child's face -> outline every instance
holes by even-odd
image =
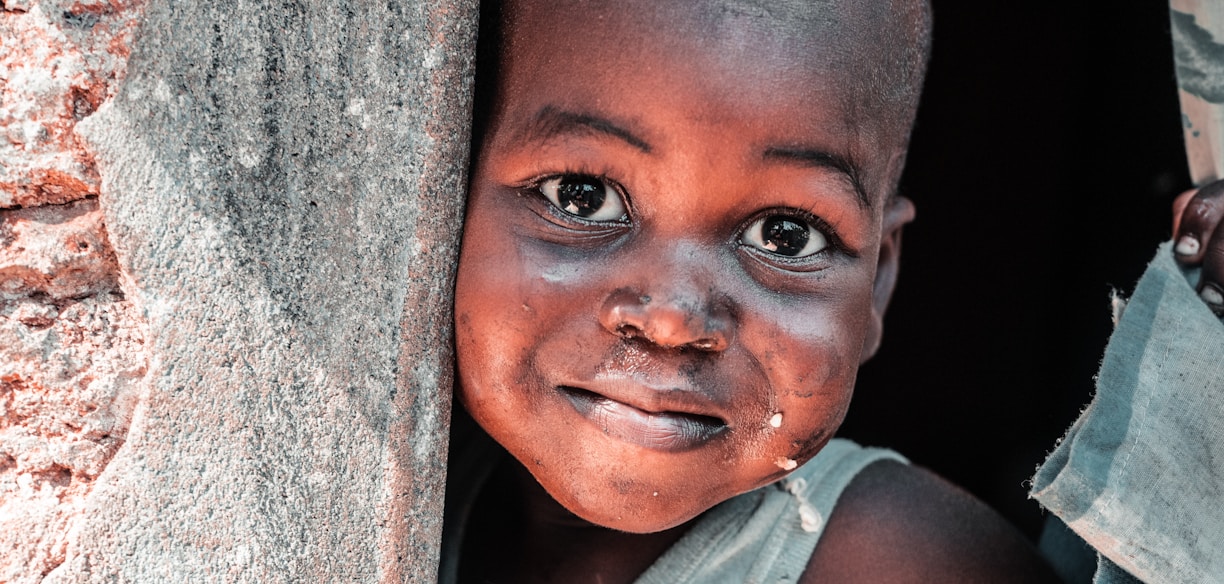
[[[807,32],[780,32],[763,19],[731,14],[682,13],[670,3],[618,2],[612,12],[589,6],[519,6],[508,27],[495,107],[474,171],[457,288],[457,341],[462,401],[476,420],[532,473],[554,498],[579,516],[605,526],[633,532],[657,531],[682,523],[721,501],[779,478],[814,455],[836,431],[849,403],[857,368],[875,350],[895,268],[899,228],[913,215],[908,200],[890,198],[908,130],[866,120],[849,79],[863,63],[838,40]]]

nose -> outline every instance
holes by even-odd
[[[630,288],[620,288],[608,296],[600,310],[600,322],[605,330],[627,339],[640,339],[666,349],[686,348],[709,352],[722,352],[729,346],[733,332],[733,317],[725,302],[694,290],[670,289],[650,294]]]

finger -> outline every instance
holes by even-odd
[[[1224,229],[1216,229],[1202,251],[1202,270],[1198,290],[1201,299],[1218,315],[1224,315]]]
[[[1180,213],[1175,215],[1174,252],[1181,263],[1194,265],[1202,262],[1207,249],[1207,244],[1211,242],[1219,224],[1224,217],[1224,181],[1218,181],[1205,186],[1189,197]],[[1175,204],[1175,209],[1178,202],[1187,195],[1183,194]]]
[[[1179,228],[1182,216],[1186,207],[1195,194],[1197,193],[1198,189],[1191,189],[1182,193],[1175,198],[1173,202],[1173,234],[1176,236],[1179,232]]]

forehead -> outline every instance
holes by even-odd
[[[901,115],[905,123],[896,124],[878,77],[888,55],[878,54],[894,18],[879,2],[686,2],[562,0],[551,2],[511,2],[504,8],[498,91],[501,114],[507,101],[522,109],[542,108],[556,103],[529,103],[534,100],[569,101],[580,106],[595,103],[600,109],[645,107],[641,98],[626,102],[625,97],[648,84],[652,100],[691,101],[690,116],[731,117],[787,113],[787,124],[797,131],[808,125],[854,134],[859,149],[885,151],[901,146],[908,135],[908,116]]]
[[[904,19],[891,1],[799,0],[752,1],[748,0],[694,0],[679,2],[660,2],[656,0],[576,0],[522,1],[507,2],[503,13],[508,23],[519,35],[540,30],[569,32],[570,38],[556,38],[559,46],[585,38],[645,42],[658,46],[702,45],[738,53],[737,48],[760,57],[780,56],[776,49],[785,48],[795,49],[789,60],[817,60],[844,65],[858,63],[878,52],[883,41],[900,42],[892,32]],[[764,46],[775,49],[770,56],[759,53]]]

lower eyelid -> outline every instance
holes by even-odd
[[[836,252],[831,248],[826,248],[811,255],[797,258],[777,255],[746,245],[741,245],[740,253],[750,256],[750,261],[757,266],[755,270],[763,270],[764,277],[776,277],[785,274],[795,277],[801,277],[827,271],[836,265]]]
[[[565,230],[576,235],[580,234],[606,236],[616,232],[622,232],[632,227],[631,221],[592,221],[566,212],[555,205],[542,194],[530,187],[520,191],[519,195],[524,198],[530,198],[531,212],[541,220],[551,225],[553,229]]]

